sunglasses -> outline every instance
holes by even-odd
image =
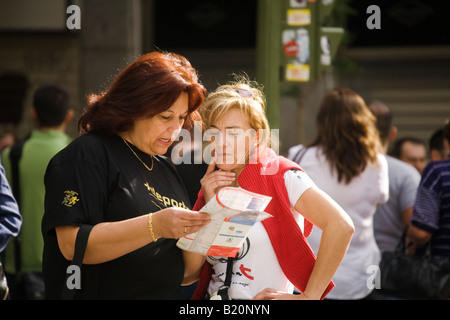
[[[233,89],[228,89],[222,88],[224,89],[218,89],[213,92],[216,93],[225,91],[229,91],[231,90],[236,92],[242,97],[248,98],[252,98],[253,96],[251,92],[245,89],[239,89],[241,88]]]

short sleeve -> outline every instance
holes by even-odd
[[[401,183],[401,188],[399,196],[399,203],[401,211],[403,211],[411,207],[413,207],[416,197],[417,190],[420,182],[420,175],[418,171],[414,168],[410,168],[407,174],[402,177],[403,179]]]
[[[103,169],[88,161],[74,160],[59,164],[50,164],[45,176],[45,186],[46,190],[45,199],[45,211],[42,226],[43,232],[47,232],[55,227],[68,225],[94,224],[103,220],[103,214],[105,205],[107,200],[108,180],[107,176]]]
[[[303,171],[299,170],[287,170],[284,175],[285,184],[291,205],[294,206],[302,194],[307,190],[315,185],[311,178]]]
[[[440,199],[438,191],[441,180],[438,173],[433,168],[432,164],[431,164],[425,168],[417,191],[411,222],[413,225],[428,232],[433,233],[437,231],[439,227],[439,211]]]

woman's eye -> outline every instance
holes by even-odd
[[[210,135],[215,136],[220,135],[218,134],[221,132],[217,131],[213,130],[215,131],[211,130],[209,132]]]
[[[227,130],[227,132],[226,132],[228,136],[234,137],[239,135],[240,133],[240,131],[238,130]]]
[[[160,115],[161,119],[166,120],[164,121],[169,121],[173,119],[173,116],[168,115],[170,116],[168,116]],[[188,116],[180,116],[179,119],[179,121],[185,121],[187,117]]]
[[[220,134],[220,132],[216,130],[207,130],[205,133],[207,137],[212,138],[212,137],[217,138]]]

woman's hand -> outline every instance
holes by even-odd
[[[209,214],[184,209],[176,207],[171,207],[159,211],[152,214],[152,220],[153,228],[156,238],[168,238],[177,239],[189,234],[197,232],[211,221]]]
[[[234,172],[222,171],[223,170],[214,171],[215,167],[215,161],[213,160],[209,165],[204,177],[200,180],[204,194],[205,202],[206,203],[223,187],[231,185],[236,179],[236,175]]]
[[[255,296],[252,300],[286,300],[299,299],[299,295],[290,294],[285,292],[275,290],[271,288],[266,288]]]

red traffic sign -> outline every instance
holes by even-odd
[[[299,44],[294,40],[293,40],[284,44],[283,49],[286,56],[290,57],[294,57],[298,54],[300,47],[299,49]]]

